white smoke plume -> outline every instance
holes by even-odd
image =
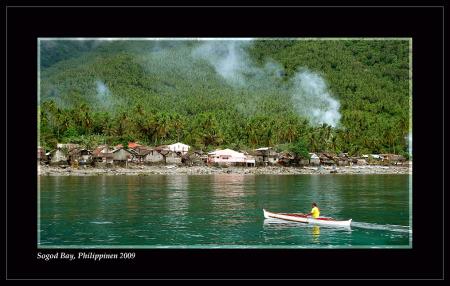
[[[206,41],[198,47],[193,50],[192,56],[197,59],[203,59],[213,66],[216,72],[230,84],[232,85],[243,86],[246,84],[245,73],[254,72],[255,70],[249,62],[249,58],[244,48],[249,45],[250,41]]]
[[[338,101],[331,96],[326,83],[322,77],[316,73],[311,72],[307,70],[301,70],[293,77],[294,86],[294,90],[292,98],[296,109],[302,115],[307,117],[313,125],[319,125],[324,123],[331,126],[336,127],[340,121],[341,115],[339,112],[340,105]]]
[[[98,80],[95,82],[96,86],[96,99],[98,104],[102,107],[106,108],[110,108],[112,103],[112,97],[111,93],[109,89],[103,81]]]
[[[325,81],[319,74],[303,69],[296,73],[291,80],[290,84],[286,82],[281,86],[276,83],[276,79],[281,79],[285,74],[283,67],[278,63],[272,60],[268,60],[263,67],[257,67],[251,60],[246,50],[254,41],[248,41],[235,40],[231,41],[206,41],[192,51],[192,56],[196,59],[202,59],[207,61],[226,82],[235,87],[245,87],[251,85],[254,89],[280,88],[280,92],[290,91],[293,104],[299,114],[309,119],[312,125],[320,125],[324,123],[334,127],[338,126],[341,116],[339,112],[340,105],[338,101],[332,97]]]

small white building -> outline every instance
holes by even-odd
[[[177,143],[169,145],[168,146],[169,150],[176,153],[181,153],[183,155],[189,152],[190,146],[179,142],[177,142]]]
[[[309,153],[310,157],[309,162],[311,165],[316,165],[316,166],[320,165],[320,158],[317,154],[313,153]]]
[[[58,143],[57,145],[57,149],[51,151],[51,163],[54,164],[63,164],[67,163],[68,157],[68,153],[74,149],[79,147],[79,145],[77,144],[68,143],[66,144]]]

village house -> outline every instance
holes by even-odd
[[[254,156],[250,155],[246,155],[246,166],[249,167],[255,167],[256,165],[256,160]]]
[[[165,164],[174,164],[178,165],[182,163],[182,159],[181,154],[170,150],[168,151],[164,150],[161,154],[163,154],[165,162]]]
[[[140,163],[142,160],[142,158],[136,150],[132,149],[128,149],[128,150],[132,155],[132,160],[130,160],[134,163]]]
[[[256,149],[255,150],[255,160],[258,165],[265,165],[265,166],[269,165],[273,165],[277,163],[278,163],[278,158],[279,156],[277,152],[271,147],[264,147]]]
[[[111,164],[113,163],[113,159],[114,157],[112,153],[113,149],[110,149],[108,145],[104,144],[106,145],[101,145],[96,148],[92,153],[92,158],[94,162],[99,163],[107,164]]]
[[[310,157],[309,162],[309,164],[315,166],[319,166],[320,164],[320,159],[318,155],[314,153],[309,153]]]
[[[351,164],[351,162],[349,158],[347,153],[340,153],[340,154],[334,157],[334,160],[338,166],[347,166]]]
[[[38,161],[43,162],[47,161],[47,157],[45,151],[46,150],[42,147],[38,147],[37,153],[37,157]]]
[[[395,154],[381,154],[382,158],[383,158],[382,161],[389,164],[398,165],[402,165],[406,160],[406,158],[404,156]]]
[[[192,153],[187,153],[181,156],[183,164],[189,166],[204,166],[206,165],[207,157],[208,156],[204,155],[202,151],[196,151]]]
[[[162,145],[155,147],[154,150],[161,154],[164,158],[163,163],[166,164],[181,164],[181,153],[177,153],[170,150],[168,145]]]
[[[131,145],[131,146],[135,147],[127,150],[132,154],[131,162],[145,164],[150,164],[148,165],[156,164],[165,163],[165,157],[158,151],[164,151],[162,150],[168,151],[167,149],[155,148],[147,146],[137,144],[135,145]]]
[[[172,144],[167,146],[169,150],[176,153],[181,153],[179,154],[183,155],[189,152],[190,146],[179,142]]]
[[[84,165],[90,164],[92,161],[92,151],[89,150],[84,148],[74,148],[68,152],[68,162],[71,166],[74,162],[77,162],[77,164]]]
[[[278,163],[279,164],[283,166],[288,166],[294,163],[295,159],[295,155],[293,153],[286,151],[284,151],[279,154]]]
[[[113,163],[119,165],[123,165],[127,166],[128,162],[132,160],[133,154],[129,151],[126,149],[122,147],[115,149],[112,152],[112,157]]]
[[[208,153],[208,164],[214,164],[230,166],[231,165],[245,165],[246,163],[247,158],[246,158],[245,154],[229,149],[225,149],[223,150],[218,150]]]
[[[143,159],[144,163],[149,164],[158,164],[165,163],[165,158],[161,153],[154,149],[149,149],[146,151],[148,151],[145,155]]]
[[[144,146],[138,145],[140,146],[135,145],[134,147],[129,149],[128,151],[133,154],[132,161],[132,162],[139,163],[143,163],[144,161],[145,156],[150,153],[151,149],[150,147]],[[129,145],[130,147],[130,144]]]
[[[68,164],[69,156],[68,158],[69,152],[70,152],[74,149],[79,147],[79,145],[77,144],[70,144],[72,143],[64,144],[58,143],[57,145],[57,149],[54,150],[50,152],[50,164],[55,165],[64,165]]]
[[[315,166],[319,166],[320,164],[320,160],[318,155],[314,153],[309,153],[307,158],[296,158],[293,155],[294,159],[291,160],[291,164],[296,164],[300,166],[311,166],[309,165]]]
[[[336,162],[334,158],[333,154],[327,153],[320,153],[319,155],[320,163],[321,165],[325,165],[329,166],[336,165]]]
[[[182,158],[181,153],[177,153],[170,150],[168,146],[164,145],[153,147],[139,146],[134,149],[129,151],[133,153],[133,154],[137,154],[135,161],[142,162],[146,164],[182,164]]]

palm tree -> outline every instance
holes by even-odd
[[[167,113],[163,112],[160,113],[157,113],[155,117],[154,116],[153,127],[154,131],[155,129],[154,135],[155,143],[153,144],[157,145],[159,139],[161,143],[167,136],[170,130],[171,125],[171,121],[170,118]]]
[[[180,137],[182,133],[182,130],[184,126],[184,123],[182,117],[178,114],[176,114],[172,116],[172,125],[175,130],[178,142],[180,141]]]

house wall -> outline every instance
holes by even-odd
[[[120,161],[125,161],[131,158],[131,154],[127,151],[123,149],[121,149],[113,153],[113,160]]]
[[[52,163],[55,163],[63,161],[67,161],[67,157],[63,151],[58,149],[53,152],[51,160]]]
[[[245,163],[246,161],[245,157],[241,157],[223,156],[211,156],[209,157],[208,158],[210,163],[227,164]]]
[[[182,159],[179,155],[178,157],[175,153],[168,153],[165,158],[166,164],[181,164]]]
[[[261,164],[266,163],[266,162],[270,164],[274,164],[278,163],[278,158],[274,156],[269,157],[267,156],[258,155],[254,157],[256,158],[255,159],[256,163]]]
[[[107,156],[103,157],[103,162],[105,162],[107,164],[112,164],[114,159],[113,158],[115,157],[111,156]]]
[[[266,150],[258,151],[257,155],[255,157],[256,162],[260,164],[263,163],[276,164],[278,161],[278,154],[275,150],[269,149],[270,150]]]
[[[152,151],[144,157],[144,162],[151,163],[159,163],[164,162],[164,156],[159,153],[160,152],[154,151]]]
[[[255,157],[255,161],[258,163],[263,163],[265,158],[264,156],[260,155],[256,155]]]

